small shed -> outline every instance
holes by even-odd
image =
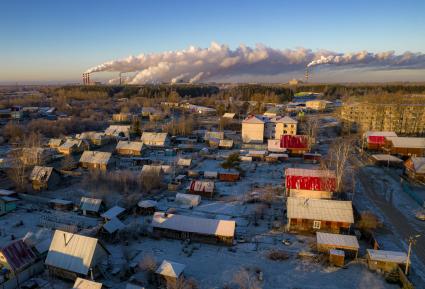
[[[333,249],[332,248],[329,252],[329,260],[330,264],[335,266],[342,267],[344,266],[345,258],[345,252],[341,250]]]
[[[180,158],[177,163],[177,165],[181,167],[185,167],[187,168],[191,167],[192,163],[192,159],[182,158]]]
[[[109,220],[102,226],[101,231],[104,235],[106,234],[110,236],[114,235],[119,231],[125,228],[125,226],[120,220],[116,218],[113,218]]]
[[[214,171],[204,171],[204,178],[211,179],[217,179],[218,177],[218,172]]]
[[[194,180],[190,183],[189,187],[189,191],[190,193],[200,195],[205,197],[212,198],[214,193],[215,184],[214,181],[210,181],[202,180],[204,181],[198,180]]]
[[[386,154],[374,154],[370,156],[370,159],[375,165],[384,166],[398,167],[402,166],[403,162],[403,160],[399,158],[392,155]]]
[[[174,288],[176,285],[179,279],[183,277],[183,272],[186,266],[183,264],[166,260],[164,260],[158,268],[155,273],[157,273],[159,286],[164,286],[167,288]]]
[[[405,171],[409,178],[414,179],[421,181],[425,181],[425,157],[411,157],[404,163]]]
[[[320,162],[322,158],[322,155],[318,153],[304,153],[303,155],[303,159],[305,163],[311,163],[315,164]]]
[[[104,209],[104,205],[102,200],[100,199],[90,198],[86,197],[82,197],[80,203],[80,210],[82,211],[83,215],[90,215],[99,216],[100,214]]]
[[[288,196],[300,197],[315,198],[332,198],[332,192],[334,192],[336,188],[336,178],[335,171],[331,170],[318,170],[314,169],[292,168],[286,168],[284,172],[285,176],[285,184],[286,192]]]
[[[75,153],[81,152],[90,148],[89,142],[85,140],[71,139],[66,139],[64,143],[60,145],[57,149],[58,152],[65,155],[69,155]]]
[[[125,208],[123,208],[119,206],[114,206],[102,214],[100,216],[106,220],[111,220],[115,218],[120,219],[126,212]]]
[[[288,160],[288,156],[287,154],[279,153],[271,153],[265,157],[265,160],[268,162],[279,162]]]
[[[223,139],[219,141],[219,148],[226,149],[232,149],[234,144],[234,141],[230,139]]]
[[[17,202],[20,200],[18,199],[13,197],[5,196],[0,196],[0,216],[8,213],[14,211],[17,207]]]
[[[52,167],[39,166],[35,166],[32,171],[29,178],[32,183],[32,188],[37,191],[52,189],[53,189],[59,184],[60,180],[60,176],[58,172]]]
[[[282,148],[281,145],[281,141],[278,139],[269,139],[267,145],[267,149],[269,152],[278,153],[282,153],[286,152],[286,148]]]
[[[181,193],[177,193],[176,195],[175,202],[180,205],[190,207],[194,207],[198,206],[201,201],[201,196],[197,195],[187,194]]]
[[[260,161],[264,160],[267,154],[267,151],[263,150],[249,150],[247,156],[252,158],[252,160],[255,160]]]
[[[49,140],[48,146],[51,148],[52,148],[56,149],[62,145],[64,141],[62,140],[64,139],[57,138],[53,138]]]
[[[219,175],[219,180],[222,181],[231,182],[235,182],[239,180],[240,178],[240,174],[238,171],[230,170],[229,171],[225,171],[219,172],[218,177]]]
[[[357,258],[357,254],[359,249],[359,244],[356,236],[350,235],[335,234],[322,232],[316,232],[317,251],[322,252],[329,253],[330,250],[335,249],[346,251],[352,254],[354,254]]]
[[[19,239],[7,245],[0,249],[0,268],[5,269],[7,273],[6,276],[11,279],[12,278],[19,275],[19,273],[26,269],[35,263],[37,259],[37,257],[35,253],[23,240]]]
[[[388,137],[397,137],[397,133],[390,131],[368,131],[363,134],[363,144],[365,140],[366,142],[368,151],[369,150],[382,150],[382,149],[385,145],[385,138]]]
[[[130,125],[110,125],[105,131],[105,135],[111,137],[118,139],[129,138],[130,134],[130,129],[131,129]]]
[[[227,112],[223,114],[222,118],[229,119],[234,119],[236,117],[236,113]]]
[[[74,206],[73,202],[68,200],[58,199],[57,198],[49,201],[49,205],[52,209],[60,211],[68,211],[72,210]]]
[[[116,150],[117,154],[122,155],[136,156],[140,156],[142,155],[143,147],[143,142],[127,141],[123,140],[119,141],[116,147]]]
[[[83,168],[92,169],[97,169],[99,170],[106,171],[109,167],[111,163],[111,153],[107,152],[95,151],[84,151],[80,159],[80,164]]]
[[[384,272],[391,272],[397,269],[398,265],[405,265],[407,261],[407,254],[403,252],[395,251],[379,250],[367,249],[367,260],[369,268],[373,270],[380,270]]]
[[[109,254],[109,251],[104,247],[98,239],[64,231],[56,230],[49,248],[45,263],[50,273],[59,277],[74,280],[78,277],[86,277],[99,275],[98,266]]]
[[[138,202],[138,210],[137,208],[138,213],[139,213],[143,215],[152,215],[155,213],[157,205],[157,202],[153,200],[143,200]]]

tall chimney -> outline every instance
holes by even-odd
[[[90,73],[87,73],[87,85],[90,85]]]

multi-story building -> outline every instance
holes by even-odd
[[[421,135],[425,134],[425,103],[413,104],[403,104],[397,103],[387,104],[375,103],[358,102],[354,103],[345,103],[341,109],[340,116],[343,129],[348,130],[355,128],[361,132],[372,131],[392,131],[398,134],[407,135]]]
[[[297,135],[297,121],[287,116],[283,117],[279,116],[269,118],[263,115],[257,116],[250,116],[245,119],[242,123],[242,139],[244,143],[263,143],[264,139],[280,139],[284,135]]]

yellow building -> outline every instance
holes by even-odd
[[[297,133],[297,125],[298,121],[291,118],[287,116],[283,117],[279,117],[273,118],[269,121],[275,123],[274,138],[275,139],[279,139],[284,135],[296,135]]]
[[[253,116],[249,116],[242,121],[242,139],[244,143],[263,143],[264,139],[265,129],[265,125],[267,118],[265,117],[251,115]]]
[[[312,110],[321,111],[331,108],[332,102],[325,100],[309,100],[311,101],[306,101],[306,108],[308,108]]]

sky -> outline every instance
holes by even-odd
[[[181,1],[79,0],[66,1],[50,0],[14,0],[0,2],[0,83],[64,83],[81,81],[81,75],[85,70],[111,60],[121,59],[134,55],[186,49],[190,46],[206,48],[213,42],[226,45],[233,50],[242,44],[252,47],[259,43],[277,49],[295,49],[302,47],[315,51],[323,49],[343,53],[367,50],[372,53],[393,50],[397,53],[408,51],[425,53],[425,0],[393,1],[335,0],[323,1],[273,1],[232,0],[222,1]],[[398,80],[425,81],[425,69],[408,69],[384,71],[380,73],[375,70],[363,73],[357,69],[335,69],[324,68],[313,74],[317,81],[331,82],[338,81],[394,81]],[[290,74],[267,76],[264,81],[284,81],[289,77],[302,77],[302,70]],[[102,80],[118,75],[100,73],[92,77]],[[241,79],[248,81],[264,80],[254,74]]]

